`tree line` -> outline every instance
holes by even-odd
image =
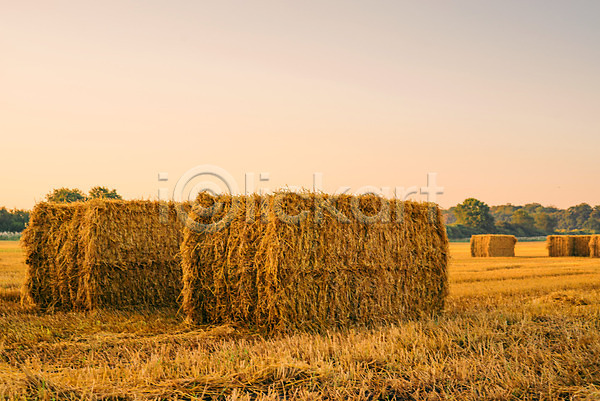
[[[533,237],[559,233],[580,234],[600,234],[600,205],[593,207],[586,203],[581,204],[565,209],[544,206],[538,203],[532,203],[521,206],[509,204],[490,207],[482,201],[470,197],[462,203],[443,212],[446,221],[448,236],[452,239],[467,238],[474,234],[509,234],[521,237]]]
[[[115,199],[122,199],[122,196],[117,193],[115,189],[109,190],[107,187],[97,186],[91,189],[87,194],[78,189],[61,188],[55,189],[46,195],[46,201],[51,202],[64,203],[68,203],[100,198]],[[17,209],[9,210],[3,206],[0,210],[0,232],[14,232],[18,233],[23,231],[26,227],[29,220],[29,211]]]

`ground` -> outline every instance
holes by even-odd
[[[316,335],[301,333],[291,336],[265,337],[229,326],[211,327],[189,327],[178,312],[167,310],[142,313],[101,311],[39,314],[22,310],[17,302],[26,267],[17,242],[0,242],[0,397],[22,399],[417,399],[431,400],[528,399],[534,400],[575,399],[600,399],[600,258],[548,258],[543,243],[518,243],[515,258],[470,258],[468,244],[451,244],[450,293],[444,313],[436,318],[373,330],[360,329]]]

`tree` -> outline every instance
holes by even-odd
[[[576,206],[571,207],[564,212],[562,221],[560,223],[560,228],[568,230],[576,230],[582,228],[589,218],[593,210],[591,206],[585,203],[583,203]]]
[[[512,215],[511,222],[512,224],[526,229],[530,229],[534,227],[535,222],[533,217],[523,209],[519,209]]]
[[[515,206],[511,204],[505,204],[507,205],[493,206],[489,209],[496,223],[503,222],[510,222],[513,213],[521,207],[519,206]]]
[[[115,189],[109,190],[108,188],[100,186],[97,186],[92,188],[89,192],[89,199],[105,198],[106,199],[122,199],[122,196],[117,193]]]
[[[596,206],[590,214],[589,218],[588,219],[584,225],[583,228],[593,231],[598,234],[599,232],[600,234],[600,206]]]
[[[29,212],[22,210],[8,210],[3,206],[0,210],[0,232],[20,232],[24,230],[29,220]]]
[[[535,223],[534,224],[536,228],[544,232],[549,234],[554,232],[556,228],[557,223],[556,219],[547,213],[541,212],[534,216]]]
[[[457,223],[469,227],[478,229],[489,232],[493,232],[495,228],[494,223],[494,219],[490,213],[490,209],[487,204],[474,198],[469,198],[462,203],[457,205],[454,211],[457,219]]]
[[[64,203],[69,203],[86,200],[85,194],[81,190],[77,189],[71,189],[62,187],[64,188],[55,189],[45,196],[48,202]]]

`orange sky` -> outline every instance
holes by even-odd
[[[86,191],[94,184],[115,188],[127,198],[154,197],[159,186],[172,188],[180,175],[197,164],[213,164],[228,170],[242,186],[245,172],[270,172],[271,181],[256,186],[312,186],[312,172],[323,172],[325,189],[331,192],[341,186],[425,186],[428,172],[435,172],[446,193],[437,199],[446,208],[472,196],[491,204],[539,202],[564,207],[580,203],[600,204],[598,152],[600,148],[600,2],[593,1],[414,2],[390,1],[258,1],[254,2],[154,1],[103,1],[3,2],[0,18],[0,129],[2,141],[0,206],[29,208],[54,187],[78,187]],[[168,183],[157,182],[157,172],[170,172]]]

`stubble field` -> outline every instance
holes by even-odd
[[[477,400],[482,399],[529,399],[534,400],[575,399],[600,399],[600,259],[582,258],[547,258],[544,243],[518,243],[515,258],[470,258],[468,244],[451,244],[450,293],[444,313],[436,318],[373,330],[357,329],[319,334],[299,333],[295,335],[266,337],[230,326],[209,327],[189,326],[177,310],[129,311],[59,312],[42,314],[19,307],[19,292],[25,276],[24,258],[17,242],[0,241],[0,398],[19,399],[325,399]]]

